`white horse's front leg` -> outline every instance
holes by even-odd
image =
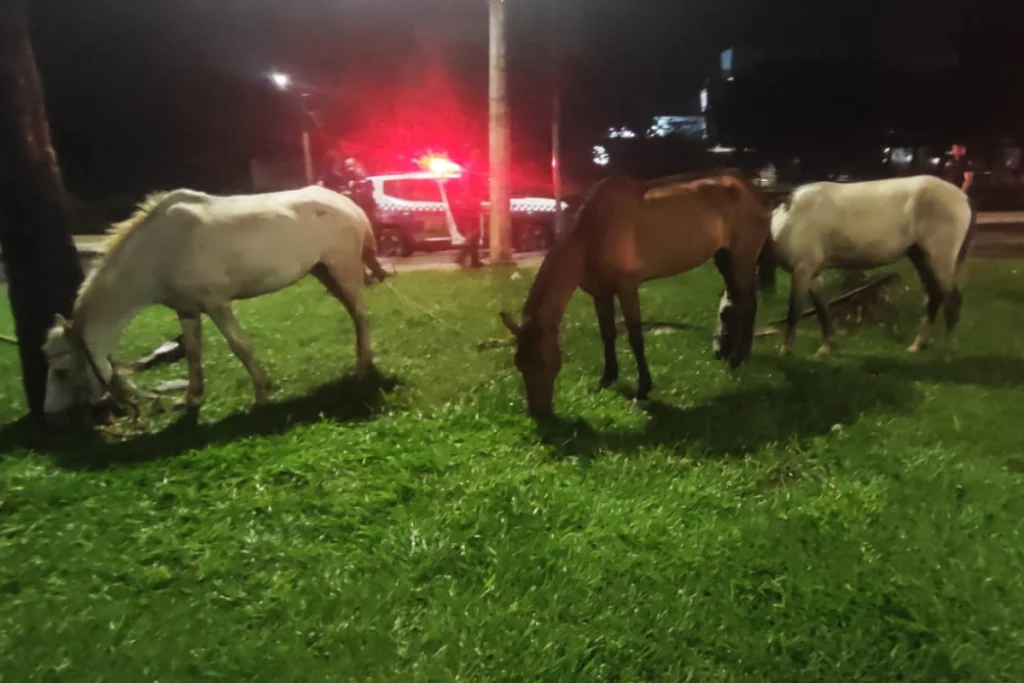
[[[227,341],[229,347],[247,369],[253,381],[256,405],[265,404],[269,399],[269,381],[265,371],[255,358],[250,341],[238,323],[233,313],[230,302],[207,307],[207,312]]]
[[[801,313],[806,304],[812,276],[805,271],[794,269],[791,279],[791,288],[789,306],[787,318],[787,327],[784,340],[779,354],[785,356],[792,354]]]
[[[204,381],[202,365],[201,315],[197,313],[184,313],[179,312],[178,316],[182,332],[183,345],[185,350],[188,372],[188,386],[183,402],[185,407],[190,408],[201,402],[204,392]]]

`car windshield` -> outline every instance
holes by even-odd
[[[383,183],[383,191],[386,195],[403,200],[441,202],[442,198],[439,186],[435,180],[427,178],[417,178],[413,179],[402,179],[388,180]]]
[[[465,174],[457,178],[446,180],[445,188],[450,202],[455,203],[487,201],[488,187],[486,177],[478,174]]]

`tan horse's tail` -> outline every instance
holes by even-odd
[[[382,282],[388,277],[388,273],[384,269],[378,259],[376,248],[376,240],[371,226],[367,222],[367,227],[363,242],[362,253],[362,262],[370,271],[373,278]]]

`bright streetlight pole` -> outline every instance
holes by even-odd
[[[510,179],[511,173],[510,152],[511,142],[507,93],[506,58],[506,0],[489,0],[489,22],[490,26],[489,51],[489,111],[490,221],[490,260],[492,264],[503,264],[514,263],[510,246],[511,204]]]
[[[302,91],[299,95],[301,122],[301,141],[303,153],[305,178],[307,186],[314,184],[314,178],[310,137],[308,125],[309,114],[308,105],[308,93]],[[281,91],[288,91],[292,85],[292,79],[290,75],[279,71],[275,71],[268,75],[273,84]]]

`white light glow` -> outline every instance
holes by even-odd
[[[462,169],[460,165],[447,158],[438,156],[428,156],[420,160],[420,166],[426,170],[436,175],[443,177],[457,177],[461,175]]]
[[[636,133],[628,127],[624,126],[617,128],[612,127],[608,130],[608,139],[632,139],[636,138]]]
[[[600,166],[607,166],[610,162],[610,156],[607,150],[604,146],[598,145],[593,147],[593,164]]]
[[[289,74],[277,71],[275,71],[270,74],[270,79],[277,88],[281,90],[286,90],[291,84],[292,80]]]

